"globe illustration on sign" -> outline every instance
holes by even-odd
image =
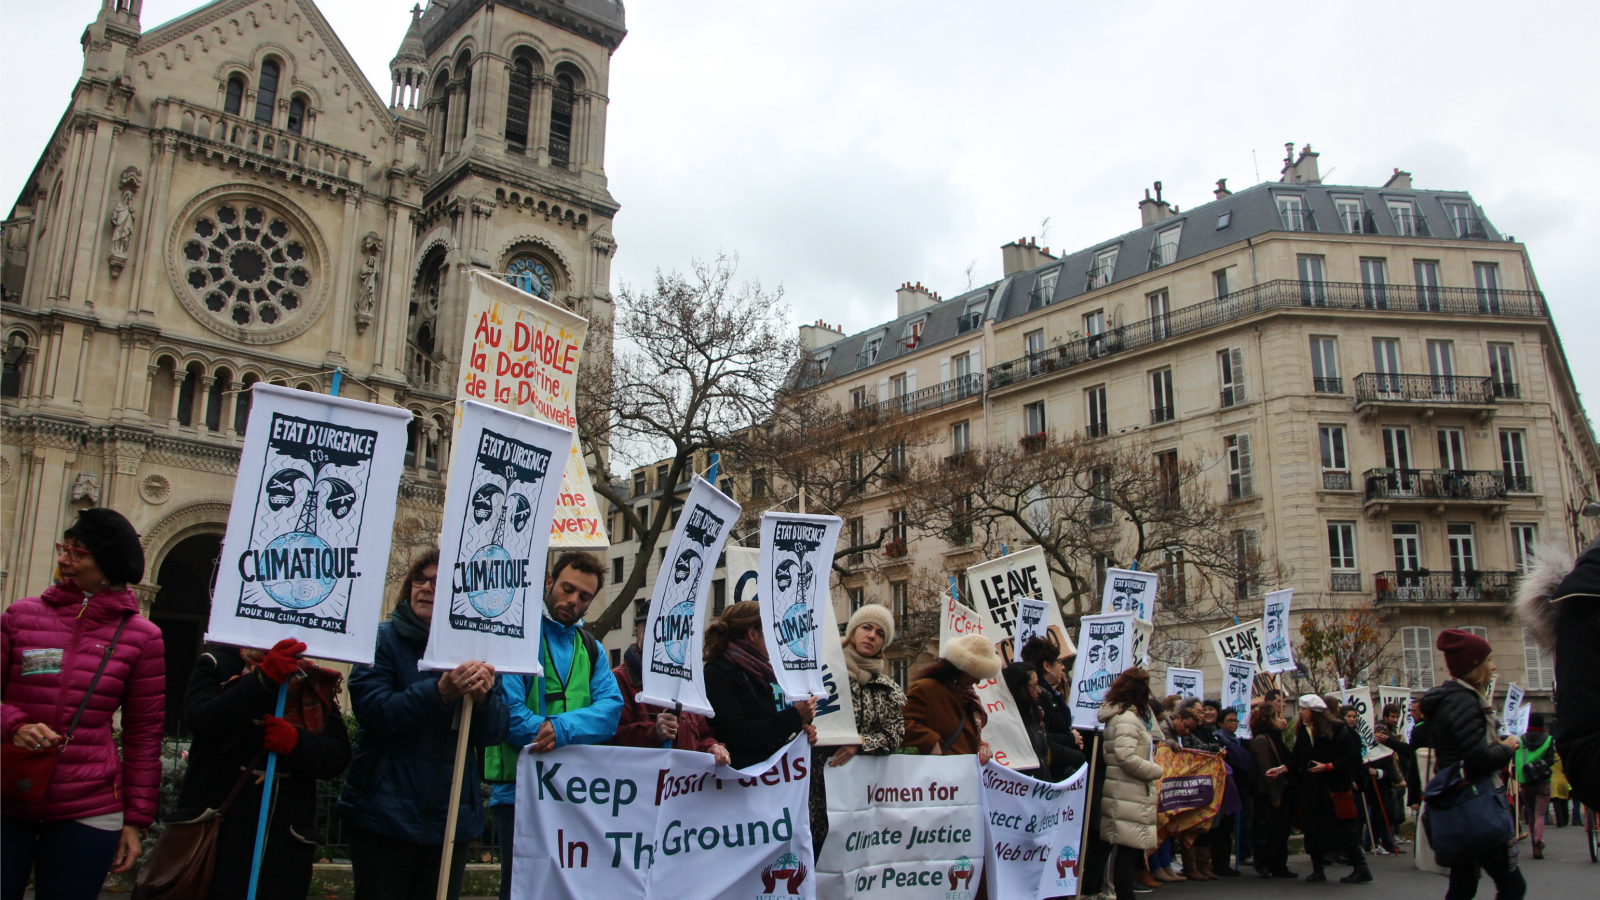
[[[792,655],[802,658],[811,658],[807,638],[811,630],[810,610],[804,601],[793,603],[783,614],[781,634],[786,638],[784,645]]]
[[[479,590],[467,592],[469,602],[473,608],[486,618],[496,618],[509,607],[516,590],[516,585],[502,585],[494,588],[485,587]],[[481,561],[489,562],[485,569],[507,571],[510,555],[505,549],[497,544],[490,544],[479,549],[471,557],[470,567]]]
[[[309,567],[301,577],[270,580],[263,583],[264,588],[274,601],[289,609],[304,609],[316,606],[329,596],[337,580],[329,575],[317,578],[314,570]],[[284,533],[275,538],[267,545],[265,553],[269,558],[274,554],[286,551],[290,557],[301,556],[303,551],[310,550],[313,558],[330,549],[328,544],[315,534],[303,531]]]
[[[689,642],[689,628],[682,628],[683,637],[675,637],[664,642],[666,652],[672,662],[678,665],[683,665],[686,659]],[[685,600],[675,605],[667,613],[668,619],[676,619],[680,617],[691,622],[695,611],[694,602]]]

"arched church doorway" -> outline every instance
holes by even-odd
[[[178,736],[188,731],[184,716],[184,698],[191,673],[201,650],[210,610],[210,594],[221,546],[222,534],[197,534],[181,540],[164,558],[156,579],[160,589],[152,605],[150,618],[162,631],[165,650],[166,682],[166,731],[169,736]]]

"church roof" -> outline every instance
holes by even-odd
[[[390,65],[391,69],[404,68],[407,63],[413,64],[415,68],[421,69],[426,68],[427,58],[422,36],[422,26],[421,22],[422,10],[420,4],[412,9],[412,21],[397,53]]]

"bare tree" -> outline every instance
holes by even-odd
[[[1369,600],[1358,606],[1305,615],[1300,622],[1300,641],[1294,650],[1303,675],[1320,695],[1332,691],[1340,677],[1349,685],[1356,685],[1394,664],[1393,642],[1398,631],[1384,627],[1382,612]]]
[[[671,509],[683,503],[674,488],[687,480],[697,452],[726,450],[747,429],[772,417],[775,399],[793,377],[801,350],[791,331],[781,289],[768,293],[757,283],[735,283],[736,258],[718,257],[713,263],[696,262],[690,275],[658,272],[649,290],[621,289],[616,297],[615,348],[611,377],[578,380],[579,430],[587,459],[605,459],[611,449],[622,459],[638,462],[667,459],[667,479],[653,513],[643,518],[605,472],[593,472],[596,492],[609,501],[639,535],[639,549],[617,596],[587,627],[599,637],[615,628],[643,585],[650,558],[668,525]],[[609,430],[610,448],[599,444]]]

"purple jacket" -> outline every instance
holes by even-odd
[[[42,596],[15,601],[0,617],[0,693],[3,697],[0,739],[10,742],[17,727],[42,721],[59,734],[64,734],[123,616],[132,613],[70,743],[63,750],[41,804],[4,802],[5,817],[49,821],[75,819],[123,811],[125,824],[144,828],[153,821],[161,772],[159,755],[165,715],[164,647],[159,627],[138,615],[138,604],[132,590],[105,591],[86,601],[82,592],[71,582],[47,589]],[[121,706],[121,759],[112,737],[111,719]]]

